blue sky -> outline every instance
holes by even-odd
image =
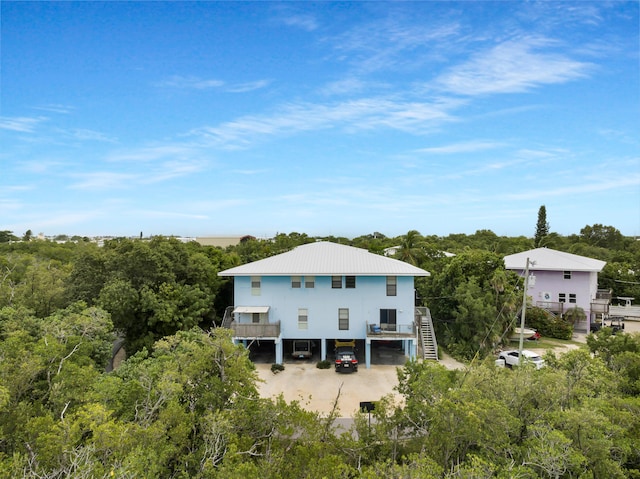
[[[534,235],[539,207],[545,204],[551,231],[564,235],[577,234],[585,225],[602,224],[616,227],[625,235],[640,235],[640,76],[639,3],[618,1],[472,2],[165,2],[2,2],[1,9],[0,230],[54,234],[105,235],[171,234],[189,236],[248,234],[263,237],[292,232],[353,237],[378,231],[392,237],[416,228],[424,235],[471,234],[482,228],[507,236]]]

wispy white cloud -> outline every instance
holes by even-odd
[[[255,141],[269,137],[290,135],[305,131],[314,131],[326,129],[336,129],[349,132],[379,128],[400,130],[415,133],[423,133],[453,119],[448,112],[455,107],[456,102],[414,102],[384,98],[368,98],[327,105],[308,103],[290,104],[271,115],[256,115],[242,117],[215,127],[205,127],[193,130],[190,134],[200,137],[211,145],[227,148],[243,148],[249,146]]]
[[[495,149],[503,147],[505,143],[488,141],[471,141],[467,142],[459,143],[436,147],[431,147],[414,150],[415,153],[438,154],[447,154],[468,153]]]
[[[92,189],[96,190],[119,189],[124,189],[167,181],[177,178],[195,174],[206,169],[209,163],[207,160],[197,157],[203,153],[193,148],[188,148],[172,145],[135,149],[128,151],[120,151],[107,157],[107,163],[131,163],[129,171],[125,173],[121,172],[105,171],[78,172],[66,175],[76,180],[70,187],[74,189]]]
[[[26,133],[30,133],[34,131],[37,126],[41,123],[48,120],[48,118],[41,116],[37,117],[0,117],[0,129]]]
[[[328,96],[337,95],[356,94],[365,91],[370,85],[366,82],[358,78],[352,77],[351,77],[331,82],[321,88],[320,93]]]
[[[635,187],[640,185],[640,174],[636,173],[613,178],[600,178],[596,177],[583,179],[582,183],[571,185],[564,185],[551,188],[538,188],[507,195],[508,200],[522,200],[543,199],[553,197],[567,196],[576,197],[587,194],[614,190],[618,190],[629,187]]]
[[[205,90],[214,89],[230,93],[243,93],[260,89],[269,85],[272,81],[265,79],[248,82],[234,83],[230,83],[217,79],[205,79],[195,76],[185,76],[175,75],[167,79],[156,83],[157,87],[174,88],[189,90]]]
[[[111,162],[154,162],[168,158],[172,160],[183,159],[191,159],[194,155],[198,154],[197,149],[193,145],[177,144],[166,144],[153,146],[134,148],[127,150],[121,150],[111,153],[106,157],[106,161]]]
[[[237,170],[232,170],[232,173],[235,174],[246,176],[250,176],[261,175],[266,173],[270,170],[264,169],[240,169],[242,170],[235,169]]]
[[[236,84],[234,85],[230,85],[225,88],[225,91],[233,93],[242,93],[256,90],[261,89],[269,85],[272,82],[269,80],[258,80],[256,81]]]
[[[295,27],[310,32],[315,30],[319,27],[318,22],[315,16],[309,14],[291,13],[287,13],[278,17],[278,20],[285,25],[292,27]]]
[[[74,129],[69,132],[75,139],[83,141],[90,141],[107,142],[112,143],[116,141],[116,140],[103,133],[96,131],[88,129]]]
[[[79,179],[68,187],[72,189],[85,190],[102,190],[123,189],[131,186],[132,182],[140,177],[135,174],[101,171],[95,171],[97,172],[75,173],[69,176]]]
[[[74,111],[76,109],[72,106],[60,104],[47,104],[45,105],[41,105],[32,107],[33,109],[55,113],[64,114],[68,114]]]
[[[164,87],[168,87],[186,89],[194,89],[201,90],[213,88],[220,88],[226,83],[218,79],[203,79],[198,77],[192,76],[187,77],[178,75],[174,75],[167,79],[157,83],[157,86]]]
[[[573,60],[562,54],[540,51],[544,48],[553,46],[554,42],[543,38],[523,38],[502,43],[484,52],[477,53],[467,62],[452,68],[436,79],[435,85],[445,91],[456,94],[472,96],[476,95],[524,92],[541,85],[562,83],[586,76],[593,67],[590,63]]]
[[[58,170],[69,167],[69,163],[64,161],[58,160],[44,159],[46,160],[28,160],[20,163],[19,169],[30,173],[41,174],[49,173],[53,171]]]
[[[16,199],[10,198],[0,198],[0,210],[6,212],[21,211],[25,205],[20,201]]]
[[[207,163],[203,161],[194,160],[192,161],[167,161],[160,164],[154,168],[146,175],[139,177],[140,183],[148,184],[166,181],[176,178],[190,175],[201,171],[206,168]]]
[[[446,40],[452,38],[460,32],[460,26],[456,21],[437,24],[433,23],[427,28],[421,23],[410,22],[405,18],[388,17],[380,21],[361,24],[342,34],[335,37],[330,40],[339,56],[339,60],[346,61],[360,74],[392,70],[400,68],[413,70],[419,67],[425,60],[441,57],[442,51],[448,48]],[[409,56],[403,54],[411,52]]]

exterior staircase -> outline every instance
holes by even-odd
[[[420,345],[422,350],[422,354],[423,360],[438,360],[438,348],[429,307],[416,307],[416,317],[419,330]]]
[[[233,315],[234,306],[230,306],[225,309],[225,311],[224,316],[221,325],[221,327],[229,329],[231,328],[231,324],[234,318]]]

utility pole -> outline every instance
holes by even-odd
[[[530,262],[527,256],[526,262],[524,278],[524,283],[523,302],[522,306],[521,319],[519,341],[519,348],[518,361],[520,365],[521,362],[524,338],[525,320],[526,313],[527,299],[528,286],[529,274],[529,266]]]

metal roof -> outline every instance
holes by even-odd
[[[547,248],[539,248],[506,256],[505,255],[504,260],[506,269],[515,270],[524,270],[527,257],[534,264],[529,266],[531,270],[568,271],[577,271],[600,272],[607,262]]]
[[[429,276],[430,272],[398,260],[371,253],[364,249],[328,242],[317,242],[299,246],[290,251],[264,259],[219,272],[219,276],[313,276],[347,275],[362,276]]]

